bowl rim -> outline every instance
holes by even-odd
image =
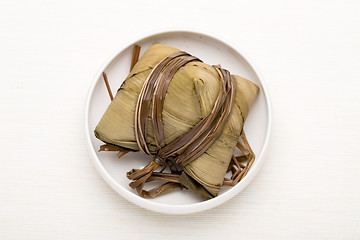
[[[89,153],[93,161],[95,167],[102,177],[112,188],[116,192],[127,200],[141,207],[151,211],[167,214],[189,214],[204,211],[215,207],[231,199],[243,190],[253,179],[259,171],[264,161],[263,156],[268,144],[271,130],[272,117],[271,104],[268,89],[258,69],[246,54],[234,44],[229,41],[218,37],[214,37],[214,34],[198,30],[179,28],[181,29],[170,29],[154,30],[141,35],[118,48],[101,66],[93,79],[88,91],[88,93],[85,105],[85,132]],[[215,40],[229,47],[239,54],[248,64],[262,85],[263,93],[265,97],[267,112],[267,116],[268,120],[264,144],[253,165],[246,176],[242,180],[241,182],[227,191],[223,194],[211,199],[201,202],[183,205],[169,205],[150,201],[130,192],[122,186],[117,183],[106,170],[100,161],[96,154],[96,152],[92,145],[91,137],[89,127],[89,112],[92,96],[96,85],[103,71],[117,56],[121,54],[129,47],[140,41],[159,35],[166,34],[174,34],[176,33],[199,34],[211,39]]]

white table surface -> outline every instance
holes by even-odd
[[[174,239],[179,238],[202,239],[360,239],[360,1],[213,1],[138,1],[2,1],[0,3],[0,136],[0,239]],[[190,27],[212,33],[239,45],[256,63],[269,87],[273,109],[273,129],[263,168],[252,183],[235,198],[215,209],[193,215],[171,216],[149,212],[128,202],[114,192],[102,179],[93,166],[87,152],[83,126],[84,104],[90,82],[100,66],[115,49],[150,30],[173,27]]]

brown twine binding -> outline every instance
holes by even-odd
[[[133,169],[127,173],[127,178],[134,181],[129,184],[130,188],[136,189],[139,195],[145,198],[153,198],[159,195],[170,192],[175,190],[184,188],[185,187],[181,184],[179,182],[180,173],[170,173],[154,172],[160,165],[165,164],[161,160],[155,157],[148,165],[141,169]],[[143,189],[145,184],[155,180],[159,180],[166,181],[165,183],[148,191]]]
[[[232,175],[230,179],[225,178],[223,184],[223,186],[233,186],[235,185],[244,178],[253,164],[253,163],[255,159],[255,155],[250,146],[248,142],[244,131],[242,131],[241,135],[241,139],[243,143],[243,144],[239,141],[236,146],[237,146],[240,151],[245,155],[243,156],[237,156],[239,157],[232,156],[232,158],[227,172],[231,171]],[[245,165],[240,162],[246,162],[246,165]]]
[[[220,90],[211,112],[205,117],[186,134],[177,138],[172,142],[166,145],[163,127],[162,116],[163,105],[167,89],[173,77],[180,68],[191,61],[200,60],[185,52],[177,52],[161,60],[153,69],[145,81],[139,95],[135,112],[135,132],[136,140],[141,151],[149,155],[155,155],[155,159],[142,169],[138,171],[134,169],[128,173],[128,178],[134,181],[129,185],[133,188],[136,188],[139,194],[144,197],[150,197],[143,188],[145,183],[154,178],[155,170],[161,165],[155,161],[159,159],[166,159],[183,150],[185,151],[176,158],[176,163],[185,166],[205,152],[208,148],[221,134],[233,106],[236,88],[235,80],[231,77],[230,73],[219,66],[213,66],[220,76]],[[151,121],[154,134],[155,144],[158,147],[156,152],[150,152],[146,142],[147,124],[151,103]],[[165,167],[159,172],[162,172],[167,165],[165,160]],[[161,194],[158,190],[155,194]],[[180,174],[176,174],[177,179]]]
[[[111,101],[113,100],[113,94],[112,94],[110,86],[108,80],[107,76],[105,72],[102,73],[102,74],[107,90],[110,97]]]
[[[160,180],[167,181],[175,183],[179,183],[179,174],[167,173],[157,172],[153,172],[149,179],[145,182],[150,182],[156,180]]]
[[[178,52],[169,56],[168,56],[159,62],[153,69],[145,81],[139,95],[135,111],[135,134],[136,140],[140,150],[146,154],[151,155],[150,150],[149,150],[146,142],[147,118],[149,114],[151,99],[152,101],[154,91],[159,78],[158,77],[161,73],[163,77],[164,76],[163,72],[167,70],[163,68],[167,65],[173,66],[177,62],[172,60],[184,56],[191,56],[184,52]],[[159,137],[154,131],[154,137],[159,139]]]
[[[144,184],[137,188],[136,189],[139,195],[145,198],[153,198],[160,195],[176,190],[180,190],[184,188],[184,186],[178,183],[169,182],[169,181],[159,186],[148,191],[142,189]]]
[[[183,166],[185,166],[197,158],[205,152],[211,145],[221,134],[229,116],[234,102],[236,87],[234,80],[230,75],[228,71],[220,68],[214,67],[218,72],[223,86],[219,89],[222,89],[221,93],[219,93],[220,103],[220,108],[216,109],[217,106],[215,106],[208,116],[208,120],[207,122],[200,131],[201,135],[189,141],[191,143],[181,155],[177,158],[177,162]]]

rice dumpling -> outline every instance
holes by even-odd
[[[144,169],[134,169],[128,172],[127,176],[131,181],[130,186],[136,189],[141,196],[149,198],[177,189],[187,188],[193,191],[205,199],[216,197],[222,185],[232,185],[224,183],[224,177],[229,170],[233,173],[233,179],[239,180],[245,175],[255,158],[247,141],[243,129],[245,120],[258,93],[259,89],[253,82],[236,75],[232,75],[226,70],[218,66],[210,66],[199,59],[176,48],[159,43],[154,43],[142,56],[133,67],[99,122],[94,132],[96,137],[105,143],[101,150],[118,150],[120,156],[130,151],[140,151],[155,157]],[[144,190],[144,184],[154,180],[165,180],[164,184],[149,191]],[[233,153],[236,146],[243,152],[245,156],[235,157]],[[245,166],[238,162],[244,159],[248,160],[248,165],[245,172]],[[163,170],[169,168],[170,173]],[[243,143],[239,142],[240,136]]]

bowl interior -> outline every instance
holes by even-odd
[[[223,187],[220,192],[219,196],[211,200],[204,201],[189,191],[176,191],[151,199],[143,199],[138,197],[136,192],[128,186],[129,181],[126,177],[126,172],[134,168],[141,168],[147,164],[151,157],[140,153],[131,153],[126,155],[120,159],[116,159],[116,152],[98,152],[99,146],[104,143],[95,138],[93,132],[97,124],[110,103],[110,100],[100,72],[104,71],[107,73],[112,92],[115,93],[129,72],[132,50],[132,45],[120,50],[99,72],[91,89],[89,94],[87,114],[85,121],[87,122],[87,130],[91,154],[93,155],[97,168],[108,183],[121,195],[139,205],[152,210],[164,212],[164,207],[168,209],[190,209],[200,210],[193,207],[200,204],[203,209],[209,208],[217,205],[239,192],[247,183],[246,178],[250,178],[256,172],[256,168],[260,167],[260,155],[265,145],[269,130],[269,109],[266,94],[260,78],[243,54],[221,41],[209,36],[203,34],[191,32],[177,31],[179,32],[168,32],[157,34],[141,39],[133,44],[141,45],[141,51],[140,56],[152,43],[159,42],[176,47],[202,59],[206,63],[212,65],[219,64],[233,74],[239,75],[252,81],[260,87],[260,93],[254,104],[246,121],[245,126],[245,131],[250,144],[257,157],[252,168],[244,179],[234,187]],[[184,210],[183,212],[192,212]]]

